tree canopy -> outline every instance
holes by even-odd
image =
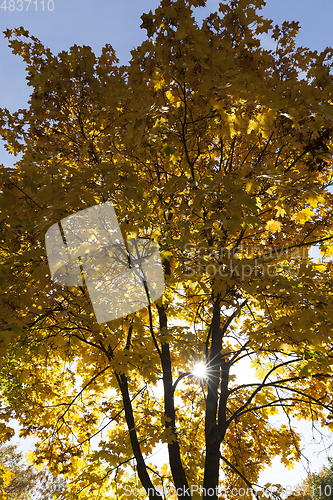
[[[8,150],[19,157],[13,168],[0,166],[1,293],[1,435],[10,438],[9,418],[18,419],[24,436],[33,435],[39,441],[32,456],[35,464],[47,464],[54,474],[65,475],[68,485],[63,499],[142,498],[218,498],[233,498],[243,488],[241,497],[251,499],[261,470],[277,456],[288,467],[300,458],[300,440],[292,418],[314,420],[332,429],[332,247],[332,123],[333,113],[332,48],[319,52],[294,45],[299,23],[286,21],[279,27],[260,15],[264,0],[225,0],[198,26],[192,10],[207,3],[203,0],[162,0],[156,11],[143,14],[141,27],[147,31],[147,39],[133,52],[129,64],[121,67],[110,44],[97,57],[88,46],[75,46],[56,55],[22,27],[5,31],[11,50],[25,61],[31,95],[27,108],[13,113],[0,109],[0,132]],[[76,212],[111,200],[125,241],[137,237],[157,243],[163,264],[165,293],[141,311],[98,325],[85,286],[66,286],[52,282],[45,247],[45,232],[54,224]],[[251,361],[258,380],[240,383],[236,380],[245,358]],[[158,466],[151,456],[162,443],[167,449],[164,465]],[[269,419],[282,408],[287,423],[274,427]],[[324,257],[320,263],[310,259],[309,250],[316,244]],[[197,361],[205,364],[206,374],[200,378],[192,372]],[[269,35],[276,48],[268,51],[260,41],[263,34]]]

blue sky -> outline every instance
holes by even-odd
[[[155,9],[160,3],[156,0],[53,0],[54,8],[50,12],[48,8],[48,1],[44,0],[44,12],[41,0],[35,0],[38,4],[28,0],[23,0],[23,10],[19,13],[20,0],[14,1],[15,10],[9,11],[9,0],[6,0],[7,10],[0,8],[0,31],[10,28],[23,26],[36,36],[55,53],[66,50],[74,44],[91,46],[94,52],[99,55],[103,46],[108,43],[113,46],[121,64],[126,64],[130,58],[130,51],[144,40],[146,31],[139,28],[141,23],[140,14]],[[319,51],[333,44],[333,31],[331,26],[333,15],[333,0],[268,0],[262,13],[277,23],[295,20],[299,21],[302,28],[296,43]],[[11,111],[26,107],[30,89],[26,84],[24,66],[20,57],[12,54],[7,44],[7,40],[0,32],[0,65],[1,69],[0,88],[0,107],[7,107]],[[301,467],[288,474],[276,463],[270,471],[269,476],[265,475],[265,480],[274,480],[295,485],[305,474]],[[198,20],[210,11],[215,11],[218,7],[218,0],[208,0],[206,9],[196,9]],[[15,158],[7,153],[0,141],[0,162],[12,167]],[[310,439],[310,427],[302,426],[304,435]],[[324,460],[324,454],[314,461],[316,469]],[[316,451],[323,449],[321,444]],[[3,0],[0,0],[0,5],[4,6]]]

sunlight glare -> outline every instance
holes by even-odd
[[[192,371],[193,375],[200,379],[201,379],[205,378],[207,374],[206,363],[202,362],[204,361],[198,361],[193,367]]]

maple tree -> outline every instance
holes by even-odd
[[[157,10],[143,15],[141,27],[147,29],[147,39],[133,52],[129,65],[120,67],[111,46],[105,45],[99,58],[85,45],[55,55],[22,27],[4,32],[13,51],[24,59],[32,92],[28,108],[12,112],[0,110],[0,132],[9,152],[20,156],[13,168],[1,167],[1,346],[2,439],[12,436],[8,420],[15,417],[22,425],[22,434],[35,436],[38,443],[32,457],[36,464],[47,463],[53,473],[66,476],[68,484],[62,498],[160,498],[163,488],[167,497],[217,499],[221,487],[227,499],[242,488],[242,498],[251,498],[261,470],[277,456],[288,467],[300,458],[300,438],[291,419],[311,419],[332,428],[332,249],[332,132],[332,48],[319,53],[294,45],[299,23],[289,21],[277,26],[260,15],[264,0],[226,0],[198,26],[192,10],[207,3],[203,0],[162,0]],[[163,263],[166,289],[162,297],[142,310],[107,323],[97,324],[86,287],[65,287],[51,281],[44,241],[46,231],[65,216],[112,200],[125,240],[135,236],[157,242]],[[245,358],[251,361],[258,380],[241,383],[236,380]],[[158,467],[151,456],[162,442],[167,449],[165,464]],[[261,34],[269,34],[277,47],[267,51],[260,43]],[[282,408],[288,423],[273,427],[270,420]],[[326,259],[314,263],[308,251],[316,244]],[[192,371],[197,360],[206,364],[206,375],[199,379]]]

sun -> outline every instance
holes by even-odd
[[[200,361],[196,363],[195,363],[192,370],[192,374],[196,377],[200,379],[204,379],[207,375],[207,370],[206,363],[202,362],[204,361]]]

